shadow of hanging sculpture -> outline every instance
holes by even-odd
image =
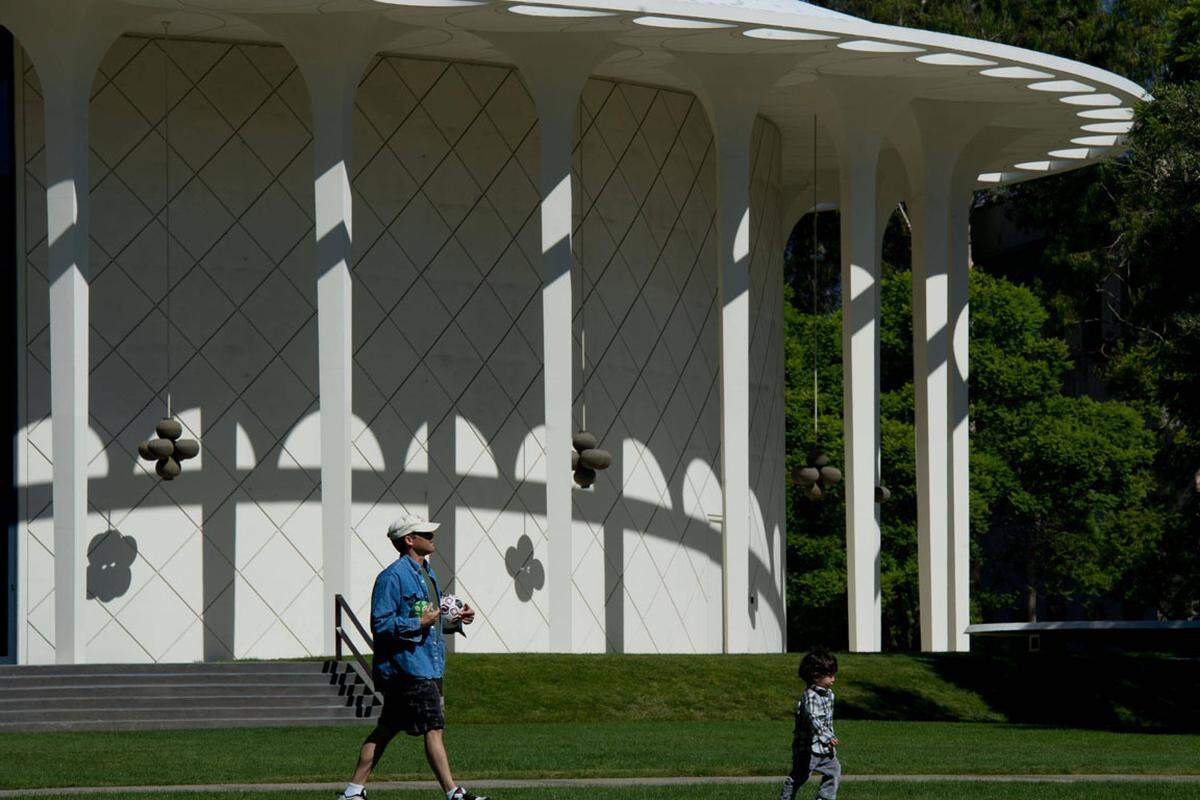
[[[138,546],[134,537],[122,535],[117,529],[110,529],[93,537],[87,548],[86,598],[99,600],[106,603],[123,596],[128,592],[132,582],[132,565],[138,556]]]
[[[507,572],[514,581],[515,592],[521,602],[530,602],[534,592],[543,588],[545,584],[545,570],[542,562],[535,558],[532,540],[528,535],[522,534],[516,545],[507,549],[505,555],[505,563]]]
[[[166,334],[164,338],[166,371],[166,416],[156,424],[157,437],[139,444],[138,451],[142,459],[156,462],[155,471],[162,480],[171,481],[182,474],[182,462],[196,457],[200,450],[199,442],[193,439],[181,439],[183,425],[173,417],[171,389],[171,319],[171,244],[172,238],[170,206],[171,202],[170,163],[170,102],[168,90],[168,78],[167,57],[164,49],[162,63],[162,79],[164,114],[164,206],[166,290],[165,295],[165,312]],[[170,22],[163,22],[164,38],[169,34]]]

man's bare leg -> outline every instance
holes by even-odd
[[[395,731],[378,724],[364,742],[361,749],[359,759],[351,783],[365,785],[368,781],[373,770],[381,758],[387,746],[395,735]]]
[[[442,730],[431,730],[426,733],[424,737],[426,755],[428,762],[441,786],[444,792],[449,792],[457,787],[452,776],[448,761],[448,757],[445,749]]]

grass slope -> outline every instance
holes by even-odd
[[[1200,731],[1200,694],[1195,689],[1200,661],[1132,656],[1076,657],[1039,656],[1018,658],[977,655],[840,654],[837,718],[850,719],[1010,722],[1083,727]],[[458,723],[493,723],[519,719],[531,722],[580,722],[645,720],[790,720],[800,685],[796,673],[799,655],[706,656],[544,655],[451,655],[446,680],[449,712]]]
[[[585,722],[641,720],[787,720],[793,716],[796,698],[803,687],[796,675],[798,655],[695,656],[617,655],[576,656],[463,654],[452,656],[446,678],[447,712],[463,723],[492,723],[520,718],[532,722]],[[904,718],[904,708],[920,707],[918,718],[969,721],[1004,721],[1004,716],[989,707],[979,694],[941,679],[930,660],[906,655],[840,655],[841,671],[837,687],[839,716],[849,718]]]

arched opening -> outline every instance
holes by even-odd
[[[787,416],[787,472],[810,466],[814,453],[824,452],[841,465],[844,448],[843,430],[840,213],[833,207],[820,207],[805,214],[793,227],[784,254],[786,355],[785,386]],[[820,501],[809,500],[805,486],[792,482],[788,494],[788,647],[801,648],[817,643],[845,647],[847,609],[846,582],[844,485],[825,490]]]
[[[881,231],[880,344],[879,364],[881,399],[881,480],[892,496],[881,508],[883,646],[887,649],[910,649],[919,644],[918,591],[915,566],[916,544],[915,446],[911,300],[911,226],[905,205],[895,207]],[[794,226],[785,251],[787,352],[788,468],[805,467],[811,453],[819,449],[840,465],[844,453],[840,236],[840,216],[835,208],[805,214]],[[827,490],[819,502],[808,500],[802,486],[794,485],[789,495],[789,642],[794,646],[822,643],[843,647],[845,640],[846,590],[844,485]]]

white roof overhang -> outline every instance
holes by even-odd
[[[420,57],[512,64],[511,57],[488,40],[489,34],[528,35],[530,48],[556,33],[578,32],[608,39],[613,45],[612,55],[595,67],[596,76],[692,91],[675,64],[677,53],[711,54],[736,68],[737,57],[768,53],[793,57],[794,63],[766,95],[759,113],[780,127],[783,137],[783,186],[793,194],[812,185],[814,148],[819,180],[832,191],[837,167],[836,151],[820,116],[829,106],[829,85],[840,80],[838,91],[903,92],[911,98],[949,105],[988,106],[989,122],[972,151],[972,169],[978,170],[980,186],[1013,182],[1074,169],[1120,152],[1137,103],[1150,96],[1133,81],[1089,65],[1025,49],[940,33],[876,24],[793,0],[447,0],[123,0],[148,12],[129,32],[161,36],[163,20],[171,20],[171,35],[270,42],[273,38],[253,22],[256,14],[373,14],[397,24],[397,35],[384,52]],[[837,199],[827,191],[820,200]]]

